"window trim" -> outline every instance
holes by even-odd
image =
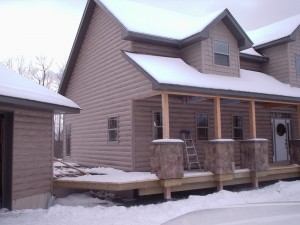
[[[209,113],[197,113],[199,112],[195,113],[195,119],[196,135],[196,141],[205,141],[209,140],[209,122],[210,124],[209,119]],[[201,126],[198,127],[198,122],[197,124],[198,116],[202,116],[200,115],[208,117],[207,118],[207,127]],[[205,128],[207,130],[206,134],[206,136],[207,134],[206,139],[198,139],[198,128]]]
[[[221,41],[215,40],[213,42],[213,53],[214,65],[221,66],[230,67],[230,47],[229,43]],[[228,58],[228,65],[221,64],[216,62],[216,54],[224,56],[227,56]],[[221,52],[216,50],[216,45],[217,43],[224,44],[226,44],[227,48],[227,53]]]
[[[152,126],[152,138],[153,140],[157,140],[161,138],[155,138],[155,133],[156,135],[155,129],[159,128],[160,127],[161,127],[163,131],[163,122],[162,111],[160,110],[153,110],[152,113],[152,122],[151,120]],[[161,115],[161,119],[162,125],[160,126],[155,126],[154,123],[155,113],[159,113]]]
[[[107,142],[110,143],[119,143],[119,116],[109,116],[109,118],[107,120]],[[110,131],[116,131],[117,135],[116,136],[116,140],[110,140]],[[114,128],[110,128],[110,120],[116,118],[116,127]]]
[[[71,138],[72,134],[72,128],[71,124],[67,124],[66,126],[65,124],[65,139],[66,137],[65,146],[66,147],[65,154],[67,156],[71,156],[71,144],[72,136]]]
[[[295,63],[296,69],[295,67],[296,71],[296,77],[300,77],[300,54],[296,54],[295,61],[296,61]]]
[[[238,115],[234,114],[233,116],[232,114],[232,139],[237,140],[243,140],[244,138],[244,119],[243,115]],[[236,117],[241,117],[242,121],[242,126],[240,127],[233,126],[235,125],[234,122],[234,118]],[[236,129],[240,129],[242,132],[242,137],[240,138],[236,138],[235,135],[235,131]]]

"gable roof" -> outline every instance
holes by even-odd
[[[246,49],[252,46],[252,42],[245,32],[227,9],[221,10],[203,17],[194,17],[158,8],[145,5],[127,0],[88,0],[70,55],[64,73],[58,92],[64,96],[82,44],[90,22],[95,8],[96,4],[113,16],[123,29],[123,35],[125,40],[131,40],[146,41],[152,43],[156,43],[180,47],[208,38],[208,30],[222,20],[237,39],[240,50]],[[133,30],[136,26],[140,29],[145,29],[142,27],[151,27],[157,29],[163,20],[164,22],[163,29],[161,30],[164,34],[173,33],[173,36],[161,36],[155,32],[139,30]],[[185,29],[185,36],[179,37],[174,36],[174,32],[177,32],[178,27]],[[126,23],[133,23],[128,28],[122,23],[123,19]],[[173,30],[173,32],[166,32],[165,28],[168,28],[168,24]],[[160,17],[152,16],[154,15],[151,10],[154,10]],[[159,18],[159,20],[153,20],[153,18]],[[171,20],[172,19],[176,20],[176,23]],[[144,25],[148,21],[150,24]],[[127,15],[130,19],[127,21]],[[144,9],[140,11],[136,9]],[[188,25],[190,21],[192,25]],[[181,29],[179,33],[183,32]],[[136,16],[141,15],[138,17],[133,17]]]
[[[72,101],[67,98],[52,91],[45,87],[40,85],[29,79],[19,75],[16,73],[0,65],[0,102],[28,107],[28,106],[33,107],[40,108],[57,112],[62,113],[79,113],[80,107]]]
[[[254,43],[254,45],[253,45],[255,49],[261,49],[271,47],[275,45],[286,43],[295,40],[297,31],[299,31],[300,29],[300,14],[296,15],[271,24],[252,31],[246,32]]]
[[[148,5],[144,3],[139,3],[128,0],[94,0],[99,6],[113,15],[122,26],[124,30],[123,35],[125,40],[134,40],[151,42],[164,44],[181,47],[208,38],[208,30],[217,23],[221,21],[224,23],[237,39],[240,50],[246,49],[252,46],[253,44],[247,35],[231,14],[228,9],[222,9],[210,14],[199,17],[193,16],[172,11]]]
[[[153,89],[158,90],[173,91],[192,92],[204,94],[229,96],[244,97],[252,97],[264,99],[280,100],[295,101],[300,102],[300,88],[291,87],[289,84],[284,84],[273,77],[263,73],[240,69],[240,77],[234,77],[219,75],[201,73],[193,67],[185,63],[182,59],[133,53],[124,52],[128,59],[145,72],[146,76],[153,82]]]

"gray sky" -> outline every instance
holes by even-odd
[[[30,59],[42,54],[54,59],[58,62],[65,62],[68,56],[74,40],[79,24],[86,2],[86,0],[0,0],[0,28],[1,32],[0,39],[0,60],[12,57],[23,56]],[[138,2],[147,2],[152,5],[164,8],[168,8],[176,11],[196,15],[212,12],[224,8],[228,8],[238,22],[246,31],[254,29],[293,15],[300,13],[300,0],[131,0]]]

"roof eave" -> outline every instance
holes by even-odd
[[[243,59],[247,61],[260,63],[264,63],[269,61],[269,58],[265,56],[260,56],[252,55],[240,52],[239,54],[241,59]]]
[[[222,13],[213,20],[208,26],[204,28],[202,32],[206,32],[214,26],[221,21],[226,25],[226,26],[232,33],[236,39],[238,43],[239,51],[244,50],[249,48],[252,47],[253,43],[249,37],[230,12],[228,9],[225,9]]]
[[[48,103],[40,102],[27,99],[24,99],[7,96],[0,95],[0,102],[6,104],[13,105],[17,107],[28,108],[40,109],[41,110],[50,111],[56,113],[69,114],[73,114],[80,113],[80,108],[75,108],[61,105]]]
[[[86,33],[93,14],[95,8],[96,2],[95,4],[94,0],[89,0],[86,5],[85,10],[82,17],[77,34],[74,41],[68,60],[66,66],[59,88],[58,93],[62,95],[65,95],[69,81],[70,81],[71,75],[75,66],[83,41]]]
[[[273,47],[278,45],[285,44],[296,40],[295,39],[293,36],[289,35],[289,36],[284,37],[270,42],[258,45],[253,46],[254,49],[257,50],[261,50]]]
[[[157,85],[155,90],[164,91],[179,92],[186,93],[203,94],[213,96],[233,97],[238,98],[256,99],[263,100],[276,101],[276,102],[280,101],[284,101],[289,102],[298,103],[300,102],[300,98],[277,95],[273,95],[258,93],[246,92],[240,91],[226,90],[207,88],[185,86],[170,84],[165,84],[159,83],[161,84]]]

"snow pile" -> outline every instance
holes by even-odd
[[[97,0],[100,5],[103,4],[122,24],[128,30],[132,32],[151,35],[152,36],[161,37],[176,40],[181,40],[200,32],[214,20],[218,16],[226,9],[222,9],[208,15],[203,15],[200,17],[192,16],[152,6],[145,4],[132,1],[128,0]]]
[[[184,214],[197,210],[213,208],[219,208],[225,206],[230,206],[240,204],[271,202],[285,202],[300,201],[300,181],[295,181],[291,182],[279,182],[273,185],[257,190],[237,192],[222,191],[204,196],[190,196],[187,200],[169,201],[161,204],[136,206],[130,207],[119,206],[105,207],[100,205],[92,207],[72,206],[64,206],[56,205],[47,210],[25,210],[10,212],[0,212],[0,217],[1,225],[33,225],[48,225],[52,224],[69,225],[82,225],[86,224],[93,225],[142,225],[158,225],[171,219]]]
[[[217,90],[225,90],[254,93],[292,97],[300,98],[300,88],[291,87],[290,85],[282,83],[273,77],[263,73],[241,69],[240,72],[240,77],[234,77],[221,75],[205,74],[200,72],[193,67],[185,63],[182,59],[140,54],[126,52],[125,54],[128,56],[159,83],[162,84],[167,84],[185,86],[201,88]]]
[[[73,108],[80,109],[80,107],[72,101],[65,97],[57,93],[52,91],[45,87],[36,83],[28,78],[21,76],[14,72],[0,65],[0,95],[10,97],[29,100],[45,103],[64,106]]]

